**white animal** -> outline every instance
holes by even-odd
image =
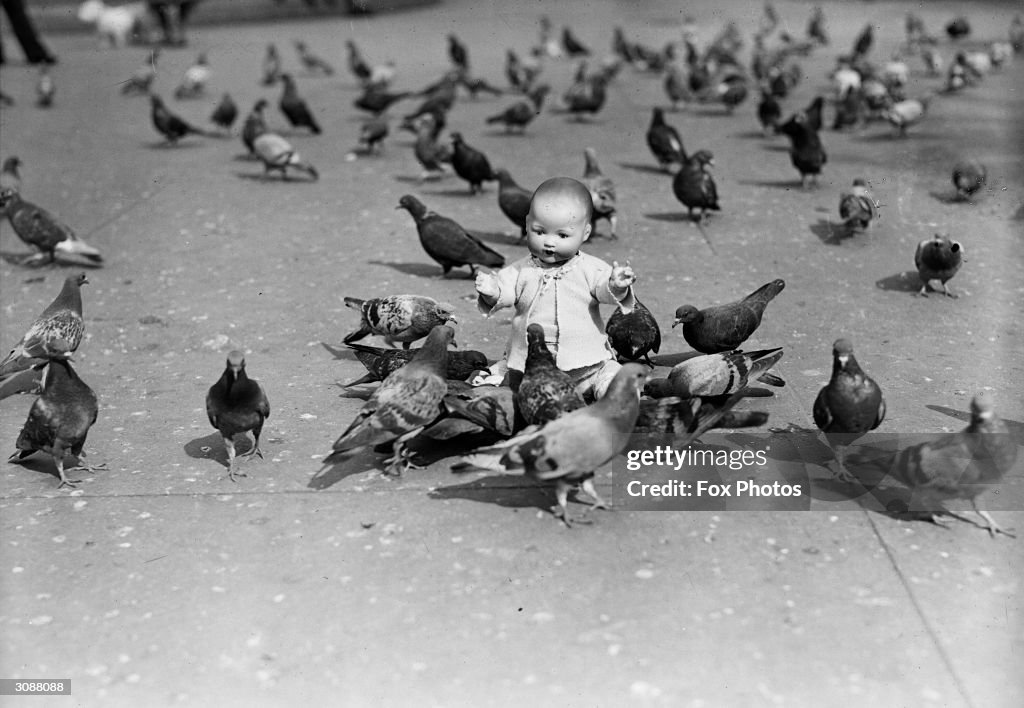
[[[78,8],[77,16],[80,21],[96,25],[96,30],[101,42],[112,48],[123,47],[129,43],[133,34],[145,35],[148,31],[148,10],[145,2],[134,2],[118,6],[107,5],[101,0],[86,0]]]

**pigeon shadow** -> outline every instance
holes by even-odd
[[[658,221],[674,223],[683,222],[692,222],[694,221],[690,216],[688,212],[668,212],[666,213],[649,213],[642,215],[646,218]]]
[[[919,274],[916,270],[908,270],[877,280],[875,284],[876,288],[888,291],[918,293],[921,287],[921,282]]]
[[[644,163],[638,163],[618,162],[617,165],[623,168],[650,174],[658,174],[667,177],[671,177],[672,173],[665,170],[658,166]]]
[[[926,132],[909,132],[902,135],[889,130],[885,130],[875,133],[868,133],[853,136],[853,139],[862,142],[895,142],[899,143],[910,139],[921,140],[941,140],[944,136],[938,134]]]
[[[929,191],[929,196],[943,204],[971,204],[975,203],[971,199],[963,197],[954,191],[939,192],[933,191]]]
[[[927,404],[925,408],[948,416],[958,420],[966,424],[970,422],[971,418],[971,414],[966,411],[962,411],[948,407],[939,405]],[[1024,422],[1015,421],[1011,419],[1001,418],[1014,441],[1019,445],[1024,446]]]
[[[764,131],[756,130],[750,130],[748,131],[744,131],[732,134],[730,137],[738,139],[763,139],[773,137],[770,135],[765,135]]]
[[[98,263],[82,257],[77,258],[72,254],[55,254],[55,260],[49,261],[40,258],[40,253],[28,253],[0,252],[0,259],[11,264],[34,270],[41,270],[45,268],[71,267],[78,268],[93,268],[98,269],[103,267],[103,263]]]
[[[672,367],[683,361],[700,356],[700,352],[691,351],[689,352],[681,352],[655,355],[650,357],[652,362],[657,366]]]
[[[762,150],[773,152],[790,152],[790,147],[786,145],[780,144],[767,144],[762,146]]]
[[[496,138],[521,138],[532,137],[527,132],[495,130],[487,130],[480,133],[482,136]]]
[[[306,486],[310,489],[319,490],[327,489],[349,477],[381,469],[381,457],[373,451],[363,451],[342,457],[335,461],[324,463],[323,467],[312,476]]]
[[[440,486],[429,492],[429,498],[443,500],[460,499],[499,506],[512,509],[536,509],[549,512],[554,500],[554,494],[550,487],[539,485],[531,479],[521,475],[493,474],[482,478],[454,485]]]
[[[794,190],[802,190],[803,186],[801,180],[737,180],[737,183],[746,186],[764,187],[768,188],[783,189],[787,191]]]
[[[338,347],[321,341],[321,346],[337,360],[354,361],[358,359],[356,359],[354,350],[346,347]]]
[[[198,140],[189,140],[182,142],[170,143],[166,141],[152,142],[141,143],[141,147],[148,149],[155,150],[182,149],[188,149],[201,147],[205,144]]]
[[[377,260],[369,260],[367,264],[385,266],[391,268],[405,274],[423,277],[431,277],[437,279],[441,279],[441,270],[440,266],[434,264],[418,263],[388,262]]]
[[[248,173],[234,172],[235,176],[239,178],[265,184],[314,184],[317,180],[307,177],[298,178],[286,177],[279,175],[269,175],[266,173]]]
[[[815,224],[811,224],[809,228],[813,234],[819,238],[824,245],[840,245],[842,237],[846,234],[845,225],[837,225],[826,219],[819,219]]]
[[[224,445],[222,436],[215,432],[206,436],[194,439],[184,445],[183,449],[189,457],[196,459],[214,460],[226,468],[228,467],[227,452]],[[243,454],[253,447],[252,440],[250,434],[239,434],[234,437],[236,456]]]
[[[248,153],[238,153],[233,156],[232,160],[234,161],[252,163],[258,160],[258,158],[256,155]]]
[[[425,195],[444,197],[459,197],[463,198],[470,197],[475,197],[482,193],[486,193],[486,190],[481,190],[481,192],[472,192],[467,188],[462,188],[456,189],[451,189],[427,190],[422,190]]]
[[[58,491],[57,488],[60,478],[52,457],[44,453],[38,452],[22,460],[12,463],[18,467],[34,472],[47,475],[53,478],[55,483],[53,491]],[[71,465],[66,464],[65,470],[68,475],[69,479],[77,479],[77,473],[68,469]],[[69,455],[64,461],[75,458]],[[62,494],[64,490],[60,490]]]

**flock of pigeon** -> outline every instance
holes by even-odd
[[[681,447],[710,429],[764,425],[767,413],[732,409],[743,397],[772,394],[751,384],[785,385],[771,369],[783,356],[782,348],[742,351],[785,282],[776,279],[737,301],[709,307],[680,306],[673,322],[695,353],[674,365],[664,378],[649,379],[662,341],[657,320],[641,302],[628,314],[617,310],[606,323],[610,344],[624,365],[603,398],[586,402],[555,364],[539,325],[528,328],[529,355],[519,387],[474,385],[487,370],[488,356],[473,350],[448,351],[455,338],[453,306],[424,295],[395,295],[365,300],[346,298],[344,304],[359,312],[359,326],[343,339],[368,373],[347,386],[378,384],[324,461],[329,465],[353,451],[377,445],[390,452],[384,473],[397,476],[414,464],[416,442],[464,440],[477,444],[453,469],[515,470],[557,484],[555,514],[569,526],[568,495],[577,486],[594,500],[591,508],[607,507],[593,486],[594,471],[621,453],[635,432],[671,433]],[[702,49],[688,19],[681,41],[657,50],[629,40],[622,28],[613,30],[611,56],[592,67],[592,52],[566,27],[559,33],[542,17],[539,42],[527,58],[507,50],[504,87],[472,74],[467,46],[454,33],[447,36],[450,65],[434,84],[417,91],[393,91],[394,63],[372,66],[352,39],[347,42],[348,68],[362,88],[354,107],[370,115],[360,132],[360,153],[372,157],[390,132],[392,107],[414,99],[419,105],[403,117],[400,126],[414,134],[413,154],[422,168],[421,181],[453,171],[474,195],[496,181],[498,208],[524,236],[531,194],[456,131],[440,138],[460,91],[516,97],[485,122],[523,133],[543,110],[552,87],[542,81],[545,62],[563,58],[579,61],[572,84],[561,93],[561,110],[581,122],[603,110],[609,85],[624,70],[661,74],[669,111],[687,103],[720,104],[730,113],[758,91],[756,114],[766,135],[785,134],[804,188],[812,188],[828,161],[821,134],[826,105],[834,111],[833,129],[839,132],[886,120],[901,137],[926,117],[932,98],[967,89],[1024,50],[1024,22],[1016,16],[1007,42],[993,42],[983,51],[957,50],[947,70],[937,41],[914,13],[907,16],[905,43],[881,68],[872,61],[873,25],[866,25],[850,52],[839,57],[833,76],[834,91],[784,119],[781,103],[803,77],[798,59],[830,44],[823,11],[814,8],[803,41],[783,31],[771,2],[766,3],[748,63],[739,59],[745,41],[735,24],[728,25]],[[63,463],[68,452],[81,459],[87,435],[98,414],[97,398],[70,364],[83,335],[81,286],[89,282],[85,274],[74,274],[0,365],[0,390],[15,377],[32,371],[42,389],[16,442],[15,462],[41,450],[54,458],[62,487],[75,485]],[[942,507],[944,500],[969,499],[991,534],[1009,534],[973,502],[1016,462],[1017,448],[986,394],[973,398],[968,428],[895,453],[883,468],[925,501],[925,518],[962,517]],[[883,423],[887,408],[881,387],[860,367],[848,340],[834,342],[832,377],[813,402],[813,419],[836,453],[836,478],[855,482],[857,466],[844,458],[847,445]],[[27,268],[69,260],[100,267],[102,255],[46,210],[22,198],[18,157],[10,156],[0,172],[0,209],[18,236],[37,251],[22,261]],[[233,438],[251,432],[255,441],[245,456],[261,455],[258,438],[271,409],[266,391],[247,375],[244,354],[233,350],[205,401],[210,423],[223,436],[231,481],[240,476]],[[645,141],[659,167],[672,174],[672,192],[699,226],[719,205],[709,149],[688,152],[663,107],[653,109]],[[423,249],[448,274],[453,268],[502,267],[505,259],[451,218],[435,213],[413,195],[403,195],[397,205],[411,215]],[[269,129],[264,113],[271,102],[261,97],[243,120],[240,136],[249,154],[263,164],[264,175],[298,173],[317,181],[320,172],[285,137]],[[223,134],[197,127],[175,114],[151,88],[158,71],[158,49],[123,87],[124,95],[149,95],[153,125],[170,147],[187,137]],[[292,127],[319,134],[322,128],[272,43],[263,58],[261,85],[281,87],[278,108]],[[946,285],[963,264],[963,245],[944,235],[920,242],[915,258],[925,296],[937,280],[946,296],[956,297]],[[585,148],[582,181],[592,193],[594,221],[609,220],[611,239],[617,236],[616,186],[600,169],[596,150]],[[851,232],[869,229],[879,212],[865,181],[858,178],[839,201],[840,219]],[[986,169],[979,162],[966,161],[952,168],[957,199],[968,201],[986,184]],[[177,101],[203,96],[212,75],[206,54],[201,54],[173,93]],[[908,60],[917,56],[941,83],[929,96],[908,97]],[[306,72],[331,76],[336,70],[301,41],[294,48]],[[227,92],[210,118],[219,131],[231,131],[240,112]],[[971,29],[963,17],[945,27],[952,49]],[[370,334],[383,337],[388,348],[358,343]]]

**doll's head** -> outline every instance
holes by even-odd
[[[591,235],[593,203],[588,189],[578,180],[564,177],[548,179],[538,187],[532,196],[530,210],[526,220],[527,244],[532,255],[543,264],[557,266],[575,256],[581,245]]]

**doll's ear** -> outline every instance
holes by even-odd
[[[585,226],[583,233],[583,241],[586,242],[590,238],[592,231],[593,221],[588,221]]]

